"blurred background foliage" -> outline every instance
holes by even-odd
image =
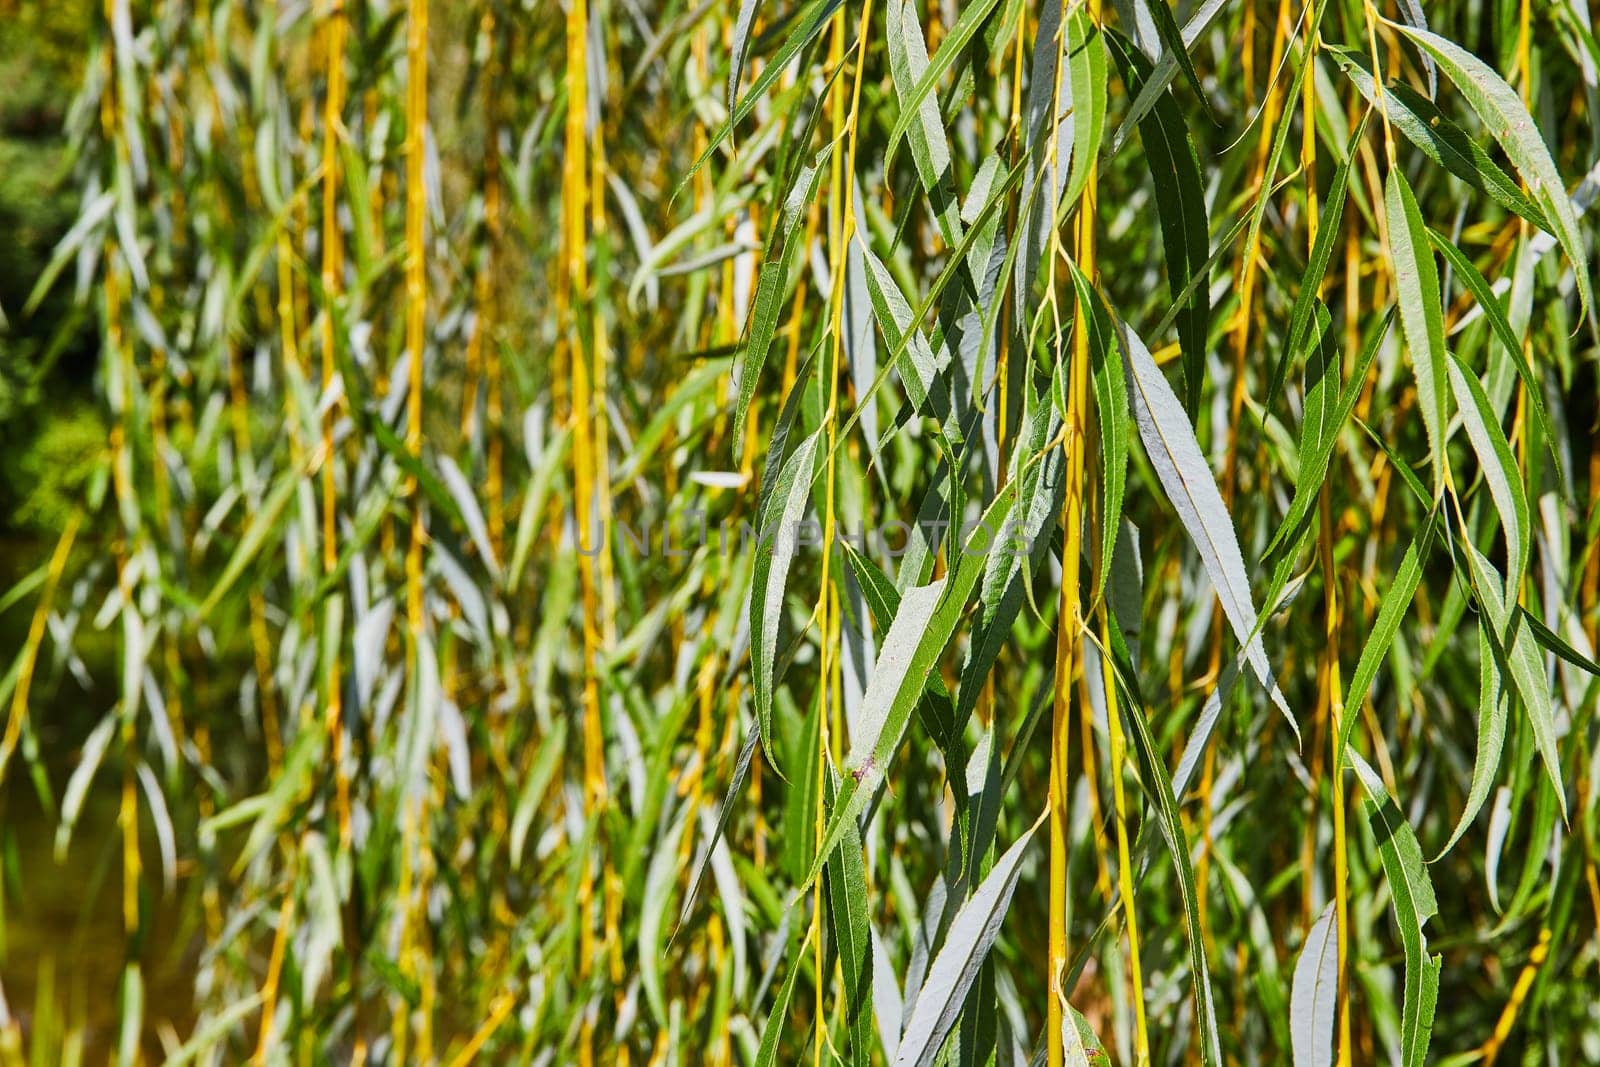
[[[32,540],[60,527],[82,497],[107,428],[96,403],[93,380],[96,344],[91,327],[69,288],[54,290],[31,316],[0,328],[0,537],[10,544],[0,581],[12,582],[50,546]],[[64,124],[83,65],[97,9],[89,0],[8,0],[0,17],[0,115],[0,232],[0,308],[9,318],[17,315],[78,211],[78,196]]]

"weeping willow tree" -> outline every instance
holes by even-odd
[[[1588,209],[1600,185],[1600,55],[1587,6],[1562,0],[1241,0],[710,3],[105,0],[66,127],[81,210],[9,331],[66,291],[99,337],[95,383],[106,434],[75,510],[0,601],[16,641],[0,681],[6,854],[0,1057],[9,1062],[941,1064],[1582,1062],[1600,1055],[1596,768],[1600,617],[1600,411]],[[39,934],[60,864],[83,856],[75,923]]]

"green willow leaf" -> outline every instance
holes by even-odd
[[[918,710],[920,721],[945,754],[950,767],[955,768],[965,764],[964,741],[956,726],[957,714],[953,699],[939,673],[935,671],[928,675],[924,692]],[[902,598],[900,591],[881,569],[846,540],[841,540],[840,546],[862,590],[863,597],[880,627],[890,628],[898,614]]]
[[[1073,108],[1073,144],[1066,186],[1063,197],[1066,203],[1076,203],[1087,183],[1089,172],[1098,156],[1104,133],[1107,98],[1107,59],[1104,35],[1080,7],[1069,16],[1067,23],[1066,58]]]
[[[986,557],[978,607],[961,672],[954,721],[964,727],[1002,650],[1008,642],[1022,608],[1031,575],[1043,561],[1060,512],[1061,480],[1064,464],[1059,448],[1043,451],[1061,424],[1052,407],[1035,396],[1030,383],[1025,397],[1028,410],[1011,459],[1008,478],[1026,480],[1019,499],[1030,503],[1015,516],[1014,531],[995,531],[996,539],[1006,543],[1006,552],[993,545]],[[1024,537],[1031,543],[1031,555],[1016,550]],[[1015,531],[1022,536],[1011,540],[1006,533]],[[1037,464],[1030,460],[1043,452],[1043,457]],[[930,675],[930,690],[938,674]]]
[[[874,964],[862,843],[859,832],[848,826],[827,864],[825,879],[828,894],[831,928],[844,988],[844,1009],[849,1038],[849,1063],[863,1065],[871,1064],[873,1022],[872,1000]]]
[[[1148,117],[1139,121],[1140,140],[1156,192],[1155,202],[1160,225],[1171,297],[1181,309],[1176,321],[1183,358],[1185,408],[1192,417],[1198,411],[1204,377],[1211,309],[1209,288],[1204,284],[1211,249],[1205,191],[1196,154],[1182,111],[1170,94],[1160,94]],[[1130,89],[1136,92],[1151,78],[1150,63],[1140,54],[1113,35],[1117,56]]]
[[[1558,477],[1562,477],[1560,456],[1555,435],[1541,395],[1542,390],[1527,360],[1522,341],[1518,337],[1492,287],[1467,256],[1449,240],[1430,229],[1427,234],[1433,247],[1443,255],[1454,273],[1470,291],[1524,384],[1526,397],[1539,430],[1539,436],[1547,443],[1549,455],[1556,468]]]
[[[1088,330],[1091,380],[1096,400],[1096,412],[1099,423],[1099,453],[1101,460],[1101,533],[1100,566],[1095,578],[1095,596],[1102,595],[1113,559],[1122,519],[1130,445],[1128,392],[1122,357],[1118,351],[1112,318],[1100,296],[1076,265],[1072,263],[1071,271],[1076,294],[1078,313],[1077,328]]]
[[[1214,121],[1208,98],[1194,66],[1186,44],[1166,0],[1150,0],[1146,8],[1167,51],[1163,54],[1175,58],[1186,80],[1209,116]]]
[[[862,255],[867,289],[875,317],[891,350],[891,359],[914,409],[938,420],[947,446],[955,453],[960,451],[962,443],[960,429],[952,415],[948,393],[933,350],[916,325],[916,316],[890,271],[858,234],[856,246]]]
[[[1395,278],[1401,323],[1417,385],[1418,405],[1429,443],[1434,495],[1441,494],[1445,485],[1445,436],[1447,429],[1447,359],[1445,351],[1442,308],[1438,274],[1415,197],[1398,166],[1389,170],[1385,193],[1391,267]]]
[[[1535,123],[1518,95],[1491,66],[1458,44],[1426,30],[1396,24],[1396,28],[1434,58],[1450,80],[1464,96],[1506,154],[1544,212],[1550,229],[1571,262],[1585,314],[1592,314],[1594,303],[1585,245],[1564,182]]]
[[[730,114],[735,113],[739,87],[749,50],[749,37],[759,0],[740,0],[732,37],[729,43],[730,57],[725,102]]]
[[[885,151],[885,170],[892,168],[900,142],[914,123],[921,121],[921,103],[965,54],[968,47],[1000,0],[976,0],[962,8],[961,13],[938,48],[924,72],[909,92],[901,96],[899,115],[889,134]]]
[[[1021,863],[1031,839],[1044,818],[1042,814],[996,862],[972,896],[954,916],[940,950],[934,958],[906,1025],[893,1061],[895,1067],[912,1067],[933,1062],[958,1018],[963,1002],[997,935],[1021,873]]]
[[[1476,594],[1487,615],[1494,641],[1504,659],[1516,690],[1529,717],[1536,745],[1557,798],[1562,818],[1566,818],[1567,810],[1555,730],[1555,711],[1542,655],[1524,610],[1508,592],[1500,573],[1469,541],[1464,543]]]
[[[1401,1013],[1401,1063],[1404,1067],[1422,1067],[1426,1060],[1435,1013],[1442,956],[1429,956],[1424,926],[1438,911],[1435,894],[1414,832],[1374,769],[1353,749],[1348,753],[1370,800],[1366,810],[1376,839],[1405,956],[1404,991]]]
[[[731,110],[727,121],[718,127],[699,156],[680,178],[673,192],[673,199],[680,195],[697,173],[730,136],[737,125],[744,121],[798,54],[819,36],[844,0],[809,0],[806,6],[792,21],[796,27],[786,38],[775,54],[771,56],[751,87]]]
[[[1292,981],[1290,1016],[1294,1067],[1329,1067],[1334,1061],[1337,986],[1338,982],[1338,947],[1335,933],[1336,903],[1330,901],[1308,931],[1297,958]]]
[[[1157,821],[1175,869],[1187,927],[1190,975],[1196,1017],[1201,1021],[1201,1061],[1209,1067],[1218,1067],[1223,1061],[1206,949],[1201,927],[1199,899],[1188,839],[1167,765],[1151,733],[1142,696],[1121,627],[1113,617],[1109,630],[1117,683],[1128,698],[1120,702],[1120,710],[1147,787],[1156,805]]]
[[[1401,82],[1383,85],[1383,102],[1390,124],[1434,161],[1468,184],[1489,196],[1503,207],[1542,229],[1549,229],[1544,213],[1488,155],[1471,135],[1438,109],[1433,102]],[[1372,107],[1377,105],[1369,58],[1362,51],[1329,46],[1328,51]]]
[[[1500,423],[1500,416],[1494,409],[1475,374],[1453,355],[1450,359],[1450,379],[1458,400],[1464,428],[1478,459],[1479,466],[1501,520],[1508,544],[1508,588],[1519,589],[1526,571],[1532,526],[1529,506],[1518,462]]]
[[[1378,350],[1389,331],[1395,310],[1392,306],[1379,327],[1369,337],[1348,380],[1342,384],[1328,380],[1337,376],[1338,354],[1331,341],[1331,319],[1324,308],[1318,307],[1318,330],[1323,339],[1319,346],[1322,355],[1320,375],[1307,392],[1307,418],[1303,428],[1294,494],[1289,510],[1265,553],[1269,558],[1279,547],[1290,543],[1294,533],[1309,514],[1326,479],[1340,433],[1353,413]],[[1329,417],[1312,420],[1312,413],[1324,414],[1331,392],[1338,391],[1337,406]]]
[[[857,734],[845,763],[845,777],[823,836],[821,850],[813,868],[796,891],[803,894],[821,873],[822,860],[837,844],[846,826],[853,823],[880,785],[907,729],[910,715],[921,700],[927,678],[952,639],[983,570],[977,558],[990,547],[986,530],[999,530],[1009,521],[1018,493],[1016,480],[1003,486],[957,554],[963,559],[949,576],[906,592],[883,643],[865,696]]]
[[[564,755],[567,726],[565,720],[555,720],[550,734],[545,737],[519,792],[514,806],[508,842],[508,854],[512,870],[517,870],[520,866],[526,841],[535,815],[556,770],[558,761]]]
[[[736,366],[734,377],[737,394],[731,448],[741,448],[748,411],[774,336],[789,278],[802,243],[795,236],[815,195],[829,149],[823,149],[812,162],[801,170],[785,202],[781,220],[769,238],[767,250],[759,276],[745,344]]]
[[[805,970],[804,961],[797,950],[801,944],[802,923],[792,923],[793,929],[782,957],[790,960],[789,971],[777,993],[762,1032],[760,1043],[754,1062],[757,1067],[771,1067],[778,1062],[778,1053],[795,987],[799,978]]]
[[[1111,1061],[1100,1038],[1086,1018],[1072,1004],[1067,1004],[1064,1009],[1062,1026],[1064,1063],[1065,1067],[1103,1067]]]
[[[784,460],[771,493],[764,492],[757,516],[757,540],[750,608],[752,687],[763,750],[775,769],[780,769],[772,724],[774,679],[778,635],[787,589],[790,568],[798,547],[799,525],[808,503],[818,441],[823,431],[819,428],[797,446],[793,454]]]
[[[1342,717],[1340,738],[1336,746],[1336,759],[1342,761],[1360,717],[1359,710],[1368,697],[1373,682],[1409,608],[1421,578],[1423,561],[1426,557],[1433,531],[1433,522],[1429,521],[1415,536],[1405,552],[1381,601],[1378,614],[1372,625],[1346,692],[1346,714]]]
[[[196,612],[201,619],[208,618],[235,583],[266,546],[268,541],[283,518],[288,502],[303,483],[303,477],[298,471],[290,470],[281,475],[277,483],[253,517],[220,576]]]
[[[1246,652],[1249,665],[1299,738],[1299,726],[1273,676],[1257,627],[1257,615],[1237,534],[1208,463],[1179,400],[1141,339],[1123,322],[1118,322],[1120,348],[1125,362],[1136,426],[1152,465],[1183,526],[1199,552],[1225,615]]]
[[[1478,734],[1471,780],[1465,805],[1451,836],[1434,862],[1452,849],[1478,814],[1492,789],[1500,765],[1509,714],[1509,695],[1505,685],[1498,656],[1487,628],[1480,624],[1479,632],[1480,685],[1479,689]]]
[[[1298,356],[1305,343],[1320,289],[1333,253],[1334,245],[1344,237],[1340,224],[1347,194],[1350,170],[1357,156],[1368,115],[1364,113],[1347,145],[1345,155],[1335,173],[1323,204],[1323,211],[1306,269],[1300,279],[1298,293],[1291,315],[1288,340],[1275,365],[1263,403],[1264,408],[1272,408],[1281,389],[1291,361]]]
[[[892,81],[903,113],[913,113],[915,120],[908,127],[914,164],[923,189],[928,198],[942,237],[949,246],[959,243],[962,233],[959,202],[955,192],[949,146],[935,93],[925,93],[913,104],[913,95],[929,67],[926,40],[912,0],[887,0],[885,8],[887,51]]]

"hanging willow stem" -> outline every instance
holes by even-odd
[[[1067,407],[1064,429],[1065,491],[1062,512],[1062,586],[1057,620],[1049,788],[1050,883],[1049,890],[1047,1049],[1049,1067],[1061,1067],[1064,1061],[1063,1028],[1066,1011],[1065,971],[1067,962],[1067,862],[1068,858],[1067,781],[1070,740],[1070,696],[1075,672],[1080,622],[1080,560],[1085,491],[1085,451],[1088,433],[1088,331],[1076,330],[1070,359]],[[1095,271],[1094,215],[1097,190],[1097,166],[1090,162],[1075,219],[1078,264],[1087,277]],[[1052,114],[1059,115],[1065,38],[1065,18],[1057,40],[1055,103]],[[1100,20],[1100,0],[1091,0],[1089,16],[1097,28]],[[1050,291],[1054,294],[1056,255],[1051,255]],[[1052,173],[1054,168],[1057,138],[1050,134]]]
[[[558,308],[570,363],[574,477],[580,580],[582,586],[584,802],[586,821],[595,826],[606,805],[604,742],[596,664],[601,646],[601,610],[595,555],[605,555],[606,538],[598,473],[596,429],[603,417],[603,393],[597,405],[591,353],[584,343],[581,312],[591,298],[587,258],[592,173],[588,153],[588,12],[586,0],[573,0],[567,12],[567,105],[562,183],[564,274]],[[580,982],[588,979],[597,953],[594,916],[595,868],[593,857],[582,857],[578,899],[579,934],[578,967]],[[593,1063],[594,1012],[584,1010],[578,1060],[585,1065]],[[591,330],[601,320],[590,319]]]
[[[1334,883],[1336,922],[1336,981],[1337,1047],[1340,1067],[1349,1067],[1351,1052],[1351,1026],[1347,987],[1349,942],[1347,870],[1346,809],[1342,770],[1344,755],[1339,743],[1344,711],[1339,656],[1342,616],[1333,546],[1337,533],[1329,481],[1323,481],[1318,499],[1322,534],[1318,544],[1325,594],[1325,644],[1320,675],[1322,712],[1330,735],[1331,794],[1334,838]],[[1307,254],[1316,244],[1319,226],[1317,176],[1315,76],[1309,72],[1303,80],[1301,161],[1306,177]],[[1315,67],[1319,36],[1312,32],[1307,39],[1303,63]],[[1325,368],[1326,374],[1340,374],[1339,367]]]
[[[1151,1058],[1143,980],[1133,867],[1127,827],[1129,812],[1124,780],[1126,752],[1126,741],[1120,714],[1116,683],[1116,665],[1110,653],[1110,611],[1103,597],[1098,605],[1101,671],[1105,699],[1117,853],[1118,893],[1127,928],[1130,970],[1130,983],[1135,1015],[1135,1057],[1138,1064],[1147,1064]],[[1107,562],[1101,558],[1099,539],[1091,539],[1096,574]],[[1086,333],[1086,320],[1080,317],[1080,333]],[[1088,309],[1080,308],[1080,316],[1088,315]],[[1135,706],[1129,713],[1140,714]],[[1085,733],[1092,739],[1092,730]]]
[[[326,305],[321,319],[322,389],[325,396],[331,391],[336,372],[336,342],[334,316],[344,274],[342,234],[337,215],[340,178],[338,144],[345,95],[344,50],[346,20],[342,0],[332,0],[326,30],[327,85],[324,108],[322,157],[323,201],[321,284]],[[340,670],[342,642],[336,640],[326,665],[324,696],[336,785],[336,807],[341,847],[348,848],[352,840],[348,778],[344,764],[344,737]],[[322,562],[325,575],[333,575],[338,565],[336,464],[333,437],[337,405],[329,405],[322,418]],[[336,635],[342,629],[341,602],[337,597],[329,597],[325,611],[325,628]]]
[[[823,546],[818,614],[821,638],[818,709],[819,723],[816,782],[815,848],[822,848],[826,813],[823,801],[826,773],[831,762],[829,696],[839,664],[835,652],[839,623],[838,599],[830,579],[836,523],[836,446],[838,415],[838,386],[843,356],[843,323],[844,279],[848,269],[848,247],[855,231],[855,204],[852,187],[856,156],[858,119],[872,4],[867,0],[862,9],[848,116],[843,113],[844,98],[837,84],[832,101],[836,140],[842,134],[846,145],[844,156],[834,155],[831,177],[834,216],[839,222],[830,236],[830,358],[818,371],[824,375],[828,404],[824,418],[828,436],[824,496]],[[816,984],[813,1051],[815,1064],[820,1065],[827,1045],[822,922],[824,902],[820,878],[813,890],[813,907],[810,932],[814,943]],[[844,8],[835,15],[830,60],[835,69],[844,62]]]
[[[428,85],[428,0],[409,0],[408,16],[405,168],[405,334],[408,357],[408,382],[405,447],[415,462],[422,462],[423,367],[426,338],[426,289],[424,160]],[[411,507],[411,527],[405,562],[408,639],[406,645],[407,673],[414,692],[420,677],[424,629],[422,556],[425,534],[422,499],[414,476],[406,482],[406,497]],[[400,970],[409,977],[415,976],[412,955],[412,893],[414,854],[418,849],[422,824],[421,801],[411,798],[407,789],[403,801],[403,819]],[[408,1005],[402,997],[393,1026],[396,1062],[404,1062],[408,1032]]]

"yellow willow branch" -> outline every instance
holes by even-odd
[[[338,140],[345,97],[344,53],[346,21],[342,0],[332,0],[326,30],[327,88],[324,106],[322,159],[323,199],[321,283],[326,306],[321,317],[322,389],[327,395],[336,374],[334,313],[343,281],[343,244],[337,213],[340,178]],[[336,809],[341,847],[348,848],[352,840],[348,778],[344,766],[344,739],[340,669],[342,656],[336,652],[327,663],[324,694],[336,788]],[[333,574],[338,564],[336,467],[333,436],[336,411],[331,404],[322,419],[322,446],[325,458],[322,473],[322,562],[325,575]],[[327,625],[343,627],[338,605],[330,598],[326,613]]]
[[[421,462],[423,402],[423,367],[426,338],[426,287],[424,158],[428,85],[428,0],[409,0],[407,35],[407,87],[405,113],[405,332],[409,373],[405,446],[415,461]],[[407,674],[413,687],[417,685],[424,632],[422,553],[425,535],[422,500],[415,477],[408,479],[405,494],[411,508],[411,527],[405,562],[408,640],[406,644]],[[422,820],[419,803],[408,796],[402,800],[401,927],[399,966],[403,975],[413,976],[412,917],[413,854],[417,849]],[[402,997],[393,1024],[396,1062],[406,1062],[409,1008]]]
[[[1064,1067],[1063,1028],[1066,1016],[1065,972],[1067,961],[1068,768],[1070,753],[1070,708],[1079,627],[1081,531],[1083,521],[1085,416],[1087,386],[1086,359],[1081,357],[1076,343],[1070,358],[1067,408],[1063,430],[1064,473],[1062,580],[1056,634],[1048,792],[1050,857],[1048,902],[1047,1067]],[[1084,220],[1092,215],[1096,168],[1091,163],[1077,218],[1080,258],[1086,228],[1092,248],[1092,222],[1085,228]],[[1055,315],[1054,336],[1060,337],[1059,305],[1056,293],[1056,265],[1061,251],[1060,234],[1053,234],[1046,291]],[[1061,114],[1062,77],[1065,64],[1065,16],[1058,30],[1053,115]],[[1057,136],[1048,134],[1050,174],[1058,166]]]
[[[1135,1013],[1135,1062],[1147,1065],[1151,1056],[1144,988],[1133,869],[1127,825],[1129,817],[1125,786],[1126,739],[1120,717],[1116,683],[1116,666],[1110,651],[1110,613],[1103,597],[1098,612],[1102,680],[1105,700],[1117,854],[1118,892],[1127,928],[1130,969],[1129,977]],[[1100,541],[1094,538],[1092,545],[1096,575],[1106,563],[1100,556]],[[1092,738],[1092,729],[1085,728],[1086,746]],[[1092,756],[1086,752],[1086,764],[1092,764]],[[1079,308],[1080,316],[1087,314],[1087,309]],[[1131,714],[1140,714],[1139,709],[1133,708]],[[1089,262],[1092,268],[1092,243]],[[1088,332],[1080,328],[1079,335]]]
[[[1340,744],[1344,711],[1339,653],[1342,621],[1338,579],[1333,552],[1336,531],[1329,479],[1322,482],[1319,501],[1322,529],[1320,548],[1326,608],[1326,626],[1321,698],[1330,738],[1330,756],[1334,834],[1334,884],[1336,923],[1336,1002],[1338,1067],[1348,1067],[1351,1061],[1351,1022],[1348,998],[1349,917],[1348,912],[1348,864],[1345,791],[1343,787],[1343,751]],[[1314,247],[1318,236],[1316,125],[1317,111],[1314,78],[1308,75],[1303,81],[1302,108],[1302,165],[1306,175],[1307,253]],[[1308,34],[1304,63],[1314,66],[1318,45],[1318,35]]]
[[[1061,1067],[1064,1061],[1063,1029],[1067,1003],[1064,983],[1067,960],[1067,897],[1068,825],[1067,812],[1071,695],[1081,622],[1080,564],[1085,495],[1085,451],[1088,446],[1088,330],[1077,329],[1070,358],[1068,397],[1062,444],[1065,458],[1065,491],[1062,512],[1062,583],[1057,622],[1049,784],[1049,819],[1050,863],[1048,948],[1047,1067]],[[1092,280],[1095,273],[1095,220],[1099,169],[1091,160],[1074,221],[1079,268]],[[1055,103],[1052,114],[1060,114],[1061,77],[1063,73],[1066,17],[1062,18],[1057,44]],[[1089,0],[1089,18],[1097,29],[1101,21],[1101,0]],[[1049,285],[1051,300],[1055,300],[1055,267],[1058,256],[1052,252]],[[1057,137],[1050,135],[1052,171],[1054,167]]]
[[[292,928],[296,897],[293,886],[297,878],[292,877],[280,905],[276,929],[270,951],[267,971],[258,997],[261,1007],[256,1049],[250,1063],[256,1065],[265,1065],[273,1044],[272,1040],[278,991],[287,944]],[[291,859],[288,865],[292,872],[297,866],[297,861]]]
[[[824,483],[823,542],[819,598],[816,609],[820,638],[818,706],[819,729],[814,788],[817,799],[814,822],[814,849],[822,849],[827,815],[823,799],[828,768],[833,761],[834,737],[842,732],[842,723],[829,723],[830,695],[836,717],[842,702],[837,698],[839,661],[833,652],[839,640],[839,604],[830,576],[836,525],[836,453],[840,372],[843,359],[843,304],[849,245],[855,226],[852,177],[856,163],[858,119],[872,4],[867,0],[861,12],[848,114],[841,83],[836,82],[830,100],[835,141],[844,140],[844,153],[834,155],[830,171],[830,198],[837,225],[830,232],[829,357],[817,372],[825,378],[828,401],[824,421],[827,427],[828,443]],[[824,897],[820,878],[813,889],[813,905],[808,935],[813,946],[815,975],[813,1062],[819,1067],[830,1044],[827,1031],[823,925]],[[845,62],[845,9],[834,15],[829,61],[835,71]]]
[[[603,522],[594,528],[600,510],[602,488],[596,485],[598,471],[596,429],[604,408],[597,415],[591,352],[585,348],[579,312],[591,298],[587,264],[587,244],[591,171],[588,159],[588,8],[586,0],[572,0],[566,19],[567,65],[566,73],[567,105],[562,183],[564,291],[571,305],[562,316],[562,330],[570,359],[575,505],[582,596],[584,799],[586,820],[598,820],[606,802],[603,737],[596,663],[601,646],[599,593],[594,555],[604,555],[606,536]],[[595,868],[587,856],[582,863],[578,896],[579,935],[578,964],[580,981],[588,980],[597,952],[594,924]],[[578,1051],[579,1061],[585,1067],[593,1062],[593,1012],[585,1011]],[[596,543],[585,547],[585,538],[594,538]]]

